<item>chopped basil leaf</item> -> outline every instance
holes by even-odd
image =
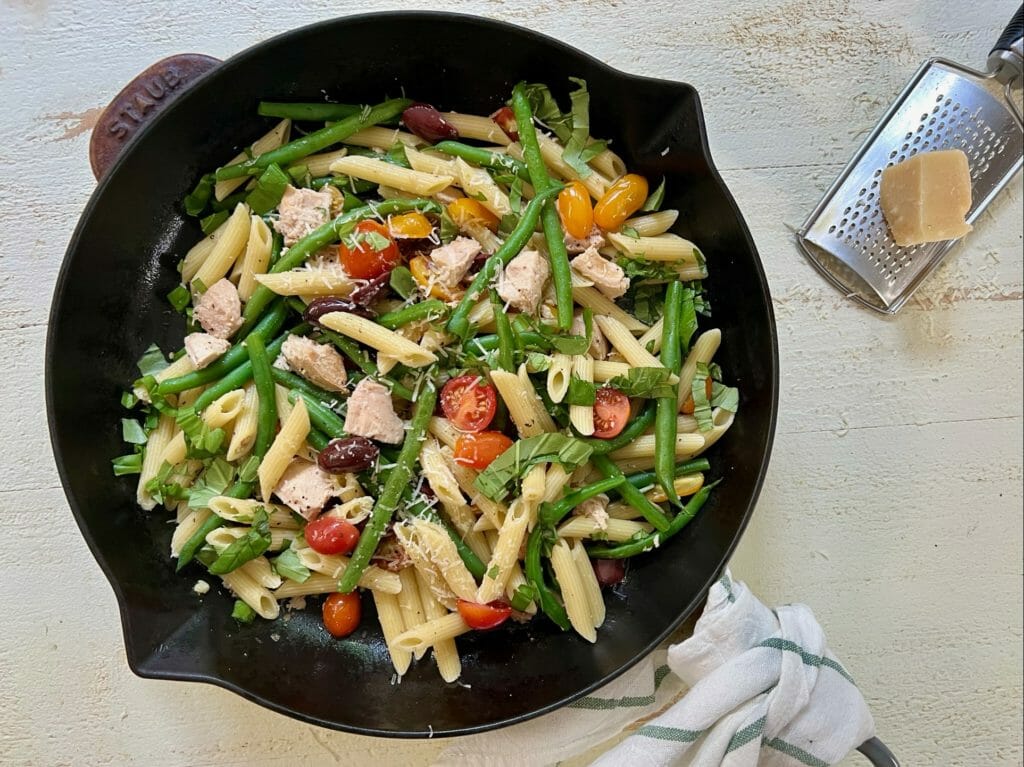
[[[137,366],[143,377],[154,375],[165,369],[169,364],[165,356],[155,344],[151,344],[145,351],[138,361]]]
[[[375,231],[360,232],[357,236],[374,251],[381,251],[391,245],[391,240],[383,235]]]
[[[215,185],[215,179],[214,174],[210,173],[202,177],[193,191],[185,197],[184,206],[187,214],[194,217],[199,215],[205,208],[212,197]]]
[[[231,617],[240,623],[247,624],[251,623],[254,619],[256,615],[255,611],[247,604],[241,600],[235,600],[232,612]]]
[[[258,468],[260,463],[259,457],[251,454],[242,465],[238,468],[238,480],[242,482],[252,482],[256,480]]]
[[[576,171],[581,178],[587,178],[593,171],[586,163],[605,150],[607,143],[602,141],[590,141],[589,106],[589,94],[585,80],[569,77],[570,81],[579,86],[570,94],[571,104],[571,134],[565,145],[561,158]]]
[[[138,397],[134,393],[133,391],[126,391],[122,393],[121,400],[121,405],[126,409],[132,409],[139,401]]]
[[[223,494],[234,479],[234,467],[226,461],[218,458],[213,460],[192,486],[189,495],[189,506],[194,509],[207,508],[213,498]]]
[[[534,600],[536,598],[536,594],[532,584],[526,583],[519,586],[515,591],[510,601],[510,606],[515,610],[521,612],[525,611]]]
[[[551,362],[550,357],[544,354],[536,352],[529,352],[526,356],[526,363],[529,371],[537,373],[546,371],[550,368]]]
[[[666,368],[644,367],[631,367],[626,374],[614,377],[607,382],[607,386],[617,389],[627,396],[632,397],[658,398],[675,396],[676,388],[667,382],[671,374]]]
[[[497,565],[493,565],[486,573],[486,577],[493,580],[496,580],[500,574],[500,569]]]
[[[616,259],[616,263],[624,270],[626,276],[632,280],[667,280],[674,281],[678,280],[678,271],[662,262],[649,261],[622,256]]]
[[[383,159],[392,164],[408,169],[412,167],[407,156],[404,143],[400,141],[396,141],[390,148]]]
[[[447,244],[459,235],[459,229],[445,208],[440,216],[439,235],[442,243]]]
[[[193,408],[184,408],[177,411],[175,418],[177,425],[183,430],[188,451],[188,458],[209,458],[221,452],[226,435],[224,429],[220,428],[211,429],[196,413]]]
[[[574,377],[570,377],[569,386],[563,402],[569,405],[590,406],[594,404],[596,397],[596,388],[594,384],[573,376]]]
[[[121,476],[141,473],[143,457],[142,453],[134,453],[117,457],[112,460],[113,474],[116,476]]]
[[[626,295],[632,300],[632,312],[636,318],[648,325],[654,325],[663,315],[665,291],[664,286],[660,284],[635,284]]]
[[[691,340],[698,327],[695,306],[695,291],[691,288],[685,288],[683,291],[683,297],[680,316],[680,337],[683,353],[688,353]]]
[[[145,489],[157,503],[163,503],[168,500],[185,500],[189,495],[188,491],[179,484],[169,481],[174,471],[174,466],[165,461],[161,466],[156,475],[146,484]]]
[[[183,311],[188,306],[191,301],[191,292],[183,285],[179,285],[167,294],[167,298],[172,307],[179,313]]]
[[[726,411],[733,413],[738,412],[739,396],[738,388],[733,387],[729,387],[715,381],[712,386],[712,395],[710,403],[713,407],[718,407]]]
[[[289,547],[276,558],[272,563],[276,572],[281,576],[300,583],[304,582],[310,577],[311,573],[309,569],[301,563],[296,552],[293,548]]]
[[[204,235],[211,235],[220,225],[226,221],[230,214],[226,210],[213,213],[205,217],[200,220],[200,226]]]
[[[263,507],[257,507],[254,513],[252,526],[245,534],[228,545],[211,565],[209,571],[214,574],[220,575],[228,573],[261,555],[269,548],[271,541],[267,513]]]
[[[519,220],[519,217],[511,213],[502,216],[499,222],[498,233],[503,236],[508,236],[513,231]]]
[[[711,405],[708,399],[706,389],[706,381],[710,375],[707,365],[699,362],[696,367],[696,372],[690,388],[694,403],[694,416],[697,421],[700,431],[705,432],[713,428],[713,423]]]
[[[521,214],[523,209],[522,198],[523,180],[517,176],[511,178],[509,185],[509,201],[512,212],[516,214]]]
[[[547,86],[543,84],[526,84],[524,91],[535,119],[553,131],[562,142],[568,141],[572,134],[572,114],[563,114]]]
[[[593,451],[591,446],[576,438],[557,433],[546,433],[540,435],[519,440],[499,456],[483,471],[479,474],[475,482],[475,487],[491,500],[502,501],[509,493],[511,484],[521,477],[524,472],[537,463],[546,462],[557,462],[570,469],[574,469],[589,459]]]
[[[300,164],[287,167],[286,171],[292,182],[306,186],[312,185],[312,180],[310,177],[307,165]]]
[[[535,324],[535,330],[542,335],[552,349],[561,353],[571,355],[578,355],[585,354],[590,348],[593,337],[593,311],[586,307],[583,312],[583,317],[585,332],[583,336],[567,334],[563,335],[558,330],[550,328],[541,323]]]
[[[402,298],[407,300],[416,293],[417,285],[408,268],[404,266],[397,266],[391,272],[389,278],[389,286]]]
[[[654,212],[660,210],[664,197],[666,181],[664,177],[659,185],[649,196],[641,208],[641,211],[650,212]]]
[[[136,419],[121,419],[122,429],[122,438],[124,442],[132,444],[145,444],[147,440],[147,435],[145,431]]]
[[[639,239],[640,235],[634,227],[630,226],[622,225],[619,230],[622,235],[629,237],[633,239]]]
[[[254,187],[247,197],[247,202],[253,213],[260,215],[268,213],[277,207],[292,179],[277,164],[270,164],[257,180]]]
[[[191,284],[191,288],[195,295],[200,296],[205,293],[208,289],[203,280],[199,278],[194,278]]]

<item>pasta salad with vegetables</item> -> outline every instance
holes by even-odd
[[[722,333],[697,326],[711,312],[702,285],[707,266],[698,246],[671,232],[679,212],[662,209],[665,187],[630,171],[605,142],[591,137],[587,83],[572,79],[571,109],[564,113],[545,85],[519,83],[508,102],[488,117],[445,111],[400,97],[374,105],[261,102],[258,115],[277,120],[267,133],[225,165],[202,177],[183,205],[206,235],[179,261],[180,283],[167,297],[186,322],[183,348],[169,357],[152,345],[138,362],[141,376],[123,397],[122,435],[133,451],[112,461],[115,475],[137,475],[137,503],[147,511],[162,506],[175,516],[169,554],[204,594],[213,575],[236,597],[233,618],[277,620],[283,606],[300,609],[302,597],[320,596],[325,631],[345,638],[360,624],[363,598],[371,598],[397,674],[431,650],[440,674],[449,683],[461,675],[457,636],[514,621],[546,620],[593,643],[606,615],[602,590],[624,580],[628,559],[650,553],[692,521],[713,491],[705,452],[730,428],[740,399],[713,361]]]

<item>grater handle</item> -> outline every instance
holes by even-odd
[[[1022,5],[1007,25],[995,44],[989,55],[987,63],[988,69],[1000,82],[1009,83],[1021,78],[1024,73],[1024,5]]]

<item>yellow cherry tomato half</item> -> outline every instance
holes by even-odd
[[[648,197],[648,184],[645,178],[636,174],[626,174],[617,180],[610,186],[594,208],[594,220],[597,225],[606,231],[614,231],[620,228],[627,218],[640,209]]]
[[[393,238],[415,239],[429,237],[433,230],[433,226],[423,214],[415,211],[390,217],[387,222],[389,231]]]
[[[572,181],[558,194],[556,207],[563,226],[572,237],[578,239],[583,239],[589,236],[594,223],[594,212],[589,193],[581,181]]]
[[[499,219],[476,199],[465,197],[454,200],[447,207],[448,213],[457,226],[461,229],[467,224],[477,223],[482,225],[494,232],[498,229]]]
[[[451,302],[457,296],[443,285],[433,280],[428,259],[424,256],[418,255],[409,260],[408,267],[414,279],[424,290],[428,290],[429,297]]]

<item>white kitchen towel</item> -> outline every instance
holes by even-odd
[[[676,676],[690,688],[686,695],[662,715],[650,721],[595,762],[593,767],[667,767],[671,765],[742,767],[759,764],[771,767],[829,767],[874,734],[874,723],[865,701],[852,679],[826,646],[824,633],[807,606],[791,605],[769,610],[727,572],[709,591],[708,602],[691,638],[667,649],[667,669],[651,659],[595,693],[554,714],[498,731],[453,741],[436,764],[450,766],[471,764],[545,766],[582,752],[611,737],[636,720],[652,712],[677,691]]]

